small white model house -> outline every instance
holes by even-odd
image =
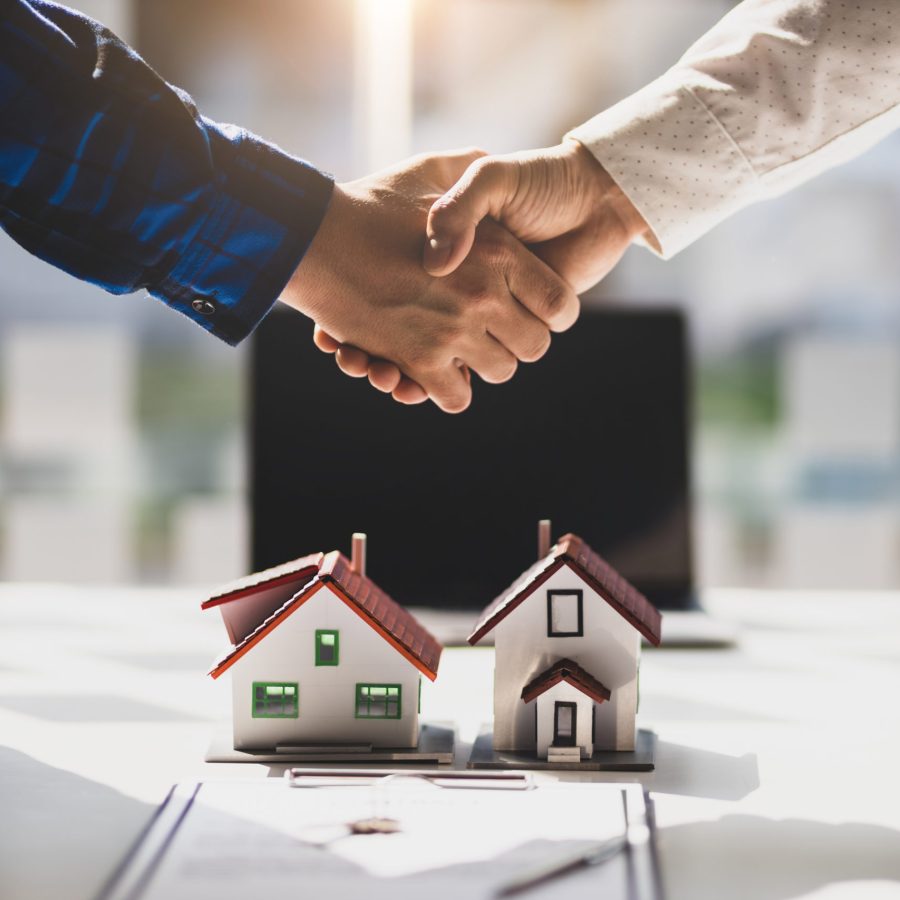
[[[651,602],[578,537],[569,533],[550,549],[549,521],[539,526],[539,560],[483,611],[468,641],[474,645],[492,631],[495,645],[493,750],[530,753],[557,763],[590,758],[596,750],[630,751],[635,749],[635,722],[638,694],[638,668],[642,634],[655,646],[660,642],[661,616]]]
[[[421,676],[435,680],[443,646],[411,615],[364,575],[365,536],[354,535],[353,563],[337,551],[304,557],[233,583],[203,603],[202,609],[219,608],[233,647],[215,663],[209,674],[215,678],[230,670],[232,677],[234,745],[235,750],[264,751],[312,747],[411,748],[417,745],[419,733],[419,704]]]

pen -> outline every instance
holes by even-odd
[[[628,844],[628,839],[620,837],[615,837],[579,850],[561,855],[555,859],[538,865],[501,885],[495,893],[495,897],[509,897],[525,891],[545,882],[579,869],[603,863],[620,853]]]

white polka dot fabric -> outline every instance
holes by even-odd
[[[568,134],[589,147],[643,215],[652,229],[651,247],[663,257],[671,257],[729,215],[751,203],[782,192],[863,151],[900,126],[900,0],[744,0],[695,44],[671,70],[648,86]]]

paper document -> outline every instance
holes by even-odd
[[[504,884],[528,868],[572,850],[626,834],[627,824],[622,785],[557,783],[526,790],[456,789],[403,778],[383,784],[293,788],[280,780],[203,783],[188,796],[181,792],[181,806],[162,814],[118,883],[107,896],[112,900],[247,900],[294,900],[299,896],[384,900],[456,900],[494,897]],[[598,896],[598,877],[624,886],[623,867],[634,863],[625,853],[621,862],[565,876],[565,895],[572,900]],[[350,825],[365,819],[392,822],[393,833],[353,834]],[[535,900],[559,892],[558,883],[527,892]],[[616,886],[610,898],[645,895],[625,893]]]

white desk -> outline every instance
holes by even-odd
[[[900,895],[900,594],[843,595],[722,592],[709,599],[712,610],[742,627],[740,648],[726,651],[651,651],[643,657],[641,721],[659,734],[657,771],[641,779],[655,793],[663,867],[670,900],[777,900],[803,897],[860,899]],[[91,900],[173,782],[192,778],[281,774],[263,766],[212,766],[202,763],[213,722],[228,717],[229,688],[204,677],[207,663],[222,649],[223,634],[218,617],[199,613],[200,592],[7,586],[0,589],[0,896],[7,900]],[[456,719],[465,740],[491,715],[491,650],[446,650],[438,683],[423,691],[423,711],[429,719]]]

